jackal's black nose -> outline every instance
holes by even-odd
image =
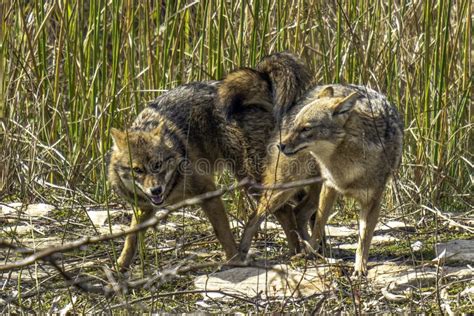
[[[281,152],[285,152],[284,151],[286,147],[286,145],[282,143],[281,143],[277,145],[279,146],[278,147]]]
[[[153,195],[158,195],[162,194],[162,186],[157,186],[159,187],[156,187],[150,190],[150,193]]]

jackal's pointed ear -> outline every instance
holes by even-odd
[[[114,142],[114,144],[118,149],[122,149],[126,148],[127,145],[126,140],[126,133],[119,130],[115,128],[112,128],[110,132]]]
[[[353,92],[352,94],[334,104],[333,109],[333,115],[335,115],[348,114],[353,108],[357,99],[358,99],[360,95],[356,92]]]
[[[329,86],[325,88],[318,93],[317,98],[329,97],[333,97],[334,95],[334,91],[333,87]]]

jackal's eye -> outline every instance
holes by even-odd
[[[161,170],[162,165],[162,161],[159,161],[152,163],[151,168],[152,172],[157,172]]]
[[[300,131],[302,133],[306,133],[312,130],[313,129],[309,126],[304,126],[306,127],[302,127]]]
[[[138,167],[134,167],[133,170],[134,173],[138,175],[143,173],[144,171],[142,168]]]

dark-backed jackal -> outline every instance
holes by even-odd
[[[267,57],[254,69],[242,69],[231,73],[222,81],[184,84],[163,94],[145,108],[127,131],[111,130],[114,143],[108,168],[109,182],[118,194],[140,208],[140,213],[133,216],[132,227],[151,217],[156,209],[172,204],[189,197],[216,190],[214,175],[223,166],[231,170],[237,179],[250,178],[260,183],[267,154],[267,145],[275,126],[275,116],[284,111],[283,107],[293,104],[304,92],[309,85],[311,77],[303,64],[291,54],[279,53]],[[200,205],[207,216],[228,259],[240,260],[239,252],[231,231],[223,203],[219,197],[202,201]],[[298,241],[296,221],[288,203],[275,212],[287,235],[290,249],[298,251]],[[118,264],[121,269],[128,267],[132,261],[137,247],[137,234],[127,236]]]
[[[387,181],[400,164],[402,152],[403,132],[403,123],[396,109],[383,95],[369,88],[352,85],[329,85],[312,88],[284,117],[284,127],[280,135],[274,135],[274,142],[280,142],[279,147],[283,155],[274,153],[269,160],[263,179],[265,185],[293,181],[314,177],[320,170],[324,181],[310,245],[316,249],[324,232],[324,228],[336,197],[339,193],[356,199],[361,205],[359,220],[359,239],[356,253],[355,274],[364,274],[367,270],[368,253],[375,226],[378,220],[382,195]],[[267,211],[271,212],[287,202],[293,192],[289,191],[267,193],[262,197],[255,217],[250,220],[243,235],[240,248],[244,254],[248,251],[253,236]]]

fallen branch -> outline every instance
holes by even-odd
[[[158,210],[155,216],[140,224],[123,231],[102,236],[94,237],[87,236],[76,241],[70,242],[60,246],[48,248],[37,251],[25,248],[20,248],[13,244],[4,240],[0,240],[0,248],[18,249],[22,253],[34,253],[22,260],[0,266],[0,271],[4,271],[24,267],[30,265],[39,260],[50,258],[54,260],[53,255],[69,251],[85,246],[96,243],[110,240],[118,238],[144,230],[157,225],[160,221],[168,216],[171,212],[183,207],[193,205],[201,202],[205,200],[214,198],[220,196],[229,191],[247,184],[249,180],[245,180],[236,185],[232,186],[227,189],[221,189],[210,192],[191,198],[170,206],[166,209]]]
[[[4,271],[21,268],[32,264],[39,260],[43,260],[51,262],[51,260],[58,260],[53,256],[58,253],[62,253],[74,250],[88,245],[111,240],[142,231],[155,226],[163,219],[164,219],[172,212],[186,206],[190,206],[198,204],[206,200],[219,197],[226,193],[242,187],[253,188],[259,190],[282,190],[306,186],[324,180],[320,177],[317,177],[308,179],[269,186],[264,186],[253,183],[247,179],[242,180],[236,185],[202,194],[182,201],[163,209],[157,211],[155,216],[144,222],[131,228],[120,232],[95,237],[87,236],[76,241],[70,242],[60,246],[37,250],[19,247],[5,240],[0,239],[0,248],[9,248],[21,253],[31,255],[21,260],[8,264],[0,265],[0,271]]]

